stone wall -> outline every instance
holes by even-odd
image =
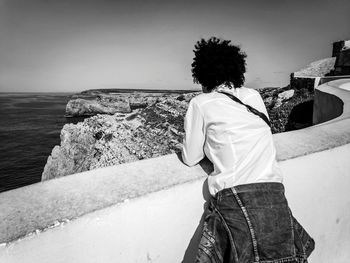
[[[348,49],[342,50],[337,57],[335,65],[334,74],[335,75],[350,75],[350,48]]]
[[[344,46],[345,42],[346,41],[343,40],[335,42],[333,44],[332,54],[332,57],[337,57],[341,51]]]
[[[314,90],[315,82],[315,77],[295,77],[293,72],[290,77],[290,84],[291,88],[298,90],[305,89],[309,90],[307,91],[312,91]]]

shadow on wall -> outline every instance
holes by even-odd
[[[327,93],[316,89],[315,92],[315,98],[313,116],[313,125],[314,125],[328,121],[336,118],[343,114],[344,102],[338,97],[332,94]],[[324,107],[324,105],[332,105],[329,107]]]
[[[202,191],[203,198],[205,201],[203,205],[203,212],[202,216],[199,221],[199,223],[189,243],[188,247],[187,247],[183,258],[182,263],[191,263],[195,262],[197,252],[202,233],[203,226],[205,218],[206,218],[208,203],[211,197],[208,187],[207,179],[203,182]],[[208,175],[213,171],[213,167],[210,161],[205,157],[199,164],[203,170]],[[182,158],[181,153],[177,153],[177,156],[182,163]]]
[[[202,191],[205,202],[203,205],[203,214],[195,231],[185,252],[184,257],[182,261],[182,263],[191,263],[195,262],[196,257],[202,233],[204,221],[206,217],[208,204],[210,198],[210,194],[207,185],[207,179],[206,179],[203,184]]]
[[[285,131],[290,131],[300,129],[302,129],[313,125],[313,120],[312,122],[313,114],[314,100],[310,100],[299,104],[294,107],[291,112],[288,118],[288,121],[285,128]]]

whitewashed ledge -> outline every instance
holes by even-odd
[[[202,211],[202,207],[193,212],[193,207],[199,207],[206,195],[203,183],[205,177],[212,169],[211,164],[205,161],[191,169],[180,162],[178,156],[174,154],[156,158],[94,170],[47,181],[5,192],[0,194],[0,244],[0,262],[111,262],[191,262],[196,245],[194,232]],[[317,87],[316,98],[320,97],[320,103],[315,103],[314,116],[315,122],[327,121],[305,129],[274,135],[279,161],[285,176],[285,184],[288,198],[293,211],[315,238],[317,251],[312,262],[346,262],[350,255],[350,251],[344,253],[344,247],[350,246],[350,197],[347,192],[350,187],[350,93],[349,80],[336,80]],[[161,219],[148,214],[144,210],[148,203],[155,208],[156,213],[164,212]],[[100,222],[109,222],[108,228],[94,228],[103,223],[85,221],[90,218],[106,218]],[[118,226],[118,220],[125,215],[127,208],[131,210],[128,225],[123,220]],[[174,236],[171,244],[159,235]],[[172,214],[170,209],[173,205],[181,214]],[[54,236],[50,242],[45,239],[51,231]],[[117,234],[102,240],[113,230]],[[335,108],[327,102],[340,103]],[[66,225],[62,233],[58,225]],[[182,222],[181,227],[177,228],[176,221]],[[114,214],[113,221],[105,220]],[[92,236],[101,241],[90,240]],[[162,200],[168,204],[157,204]],[[332,247],[325,247],[331,241]],[[81,234],[80,240],[74,240]],[[56,240],[61,243],[49,243]],[[335,95],[340,100],[333,100]],[[131,242],[129,235],[134,236]],[[61,244],[68,241],[69,245]],[[203,197],[197,198],[203,192]],[[338,240],[340,244],[333,244]],[[136,201],[125,202],[132,199]]]

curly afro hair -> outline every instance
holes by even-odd
[[[229,85],[227,86],[238,88],[242,86],[245,80],[244,74],[246,71],[246,54],[238,46],[232,45],[230,40],[224,40],[214,37],[212,37],[207,40],[202,39],[196,43],[194,52],[195,56],[193,59],[192,68],[192,74],[194,83],[199,83],[209,91],[222,84]]]

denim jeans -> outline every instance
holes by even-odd
[[[221,262],[240,263],[258,263],[275,263],[294,262],[305,263],[313,250],[315,245],[314,241],[292,215],[284,194],[284,186],[280,183],[255,183],[251,184],[241,185],[218,192],[215,197],[210,200],[205,216],[203,230],[196,260],[197,263],[217,263]]]

